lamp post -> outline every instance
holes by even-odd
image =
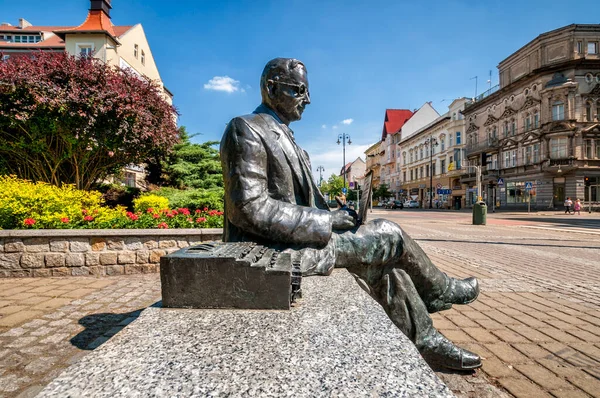
[[[321,187],[323,179],[322,176],[322,174],[325,170],[323,166],[321,165],[322,166],[318,166],[317,171],[319,172],[320,176],[319,183],[319,187]]]
[[[432,209],[433,187],[433,161],[432,163],[433,157],[434,147],[439,145],[436,139],[431,136],[427,139],[426,143],[429,147],[430,157],[430,167],[429,172],[430,176],[429,199],[429,209]]]
[[[351,144],[351,140],[350,135],[343,133],[338,135],[337,145],[338,144],[342,143],[343,149],[343,169],[342,167],[344,182],[344,188],[346,188],[346,172],[345,165],[346,167],[345,156],[345,152],[346,140],[349,146]]]

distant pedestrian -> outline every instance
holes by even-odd
[[[571,214],[571,209],[573,205],[573,203],[569,196],[564,202],[565,212],[565,214]]]
[[[579,199],[576,199],[575,203],[574,204],[574,208],[573,215],[576,211],[580,216],[581,206],[582,208],[581,203]]]

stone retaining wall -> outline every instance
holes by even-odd
[[[136,230],[18,230],[0,231],[0,277],[35,277],[95,275],[100,276],[159,272],[160,257],[184,247],[197,244],[204,241],[221,240],[223,229],[174,229],[170,230],[140,229]]]

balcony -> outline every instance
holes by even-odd
[[[491,150],[497,150],[499,147],[499,142],[498,138],[491,138],[481,143],[471,144],[467,144],[465,147],[466,155],[468,156],[486,151]]]
[[[553,159],[549,159],[549,162],[548,167],[567,166],[574,166],[575,159],[572,157],[567,157],[569,158]]]
[[[500,87],[501,86],[497,85],[493,87],[475,97],[472,102],[469,102],[465,104],[465,110],[477,103],[488,97],[498,91]]]

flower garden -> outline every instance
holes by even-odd
[[[223,224],[223,211],[211,209],[199,203],[197,208],[189,207],[169,208],[169,199],[151,193],[143,195],[134,200],[133,212],[121,206],[109,207],[105,205],[100,192],[79,190],[70,185],[59,187],[41,182],[34,183],[11,176],[0,176],[0,229],[114,229],[221,228]]]

